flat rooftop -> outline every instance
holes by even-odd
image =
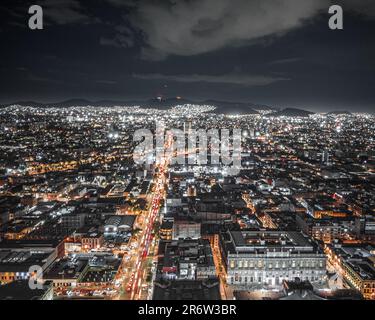
[[[165,282],[155,282],[153,300],[221,300],[220,293],[219,282],[216,278],[211,280],[201,281],[193,281],[185,280]]]
[[[4,250],[0,252],[0,272],[28,272],[30,266],[37,265],[43,266],[47,260],[51,253],[41,252],[35,253],[28,251],[18,251]]]
[[[289,250],[303,252],[311,252],[317,249],[316,243],[315,243],[306,237],[300,232],[290,231],[229,231],[227,239],[227,247],[230,252],[245,252],[270,250],[279,251],[284,251]]]
[[[88,260],[78,259],[74,261],[66,258],[55,262],[52,267],[48,271],[45,276],[46,279],[78,279],[88,264]]]
[[[237,247],[244,246],[256,246],[260,245],[265,246],[279,247],[288,246],[311,246],[311,244],[301,233],[297,232],[273,231],[233,231],[231,232],[234,243]]]
[[[0,287],[0,300],[41,300],[48,290],[50,290],[51,283],[44,285],[44,289],[30,289],[29,285],[28,280],[20,280],[1,286]]]
[[[337,254],[343,258],[347,265],[348,265],[355,271],[360,275],[363,280],[375,280],[375,266],[374,262],[375,258],[374,251],[375,253],[375,247],[370,245],[364,245],[360,246],[344,246],[333,249]]]

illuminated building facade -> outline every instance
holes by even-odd
[[[281,287],[283,281],[299,279],[321,284],[325,281],[326,267],[326,258],[314,242],[308,240],[302,233],[296,232],[270,231],[230,231],[222,235],[222,243],[225,247],[224,252],[227,264],[227,281],[230,285],[248,288],[256,286],[275,287]]]

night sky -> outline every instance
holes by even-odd
[[[1,39],[0,62],[0,103],[7,103],[25,100],[53,102],[75,98],[95,100],[110,99],[115,100],[148,99],[160,94],[169,97],[179,96],[195,100],[214,99],[228,101],[241,101],[272,105],[278,107],[295,107],[315,111],[341,110],[360,111],[375,111],[375,0],[167,0],[163,1],[99,0],[63,0],[1,1],[0,11],[0,35]],[[331,31],[328,27],[328,9],[331,4],[341,4],[344,10],[344,30]],[[32,31],[28,27],[28,7],[36,3],[44,8],[44,29]]]

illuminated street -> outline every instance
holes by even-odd
[[[124,293],[123,298],[128,298],[132,300],[146,299],[152,284],[146,279],[151,272],[152,266],[154,262],[157,262],[157,252],[158,244],[157,237],[153,234],[155,222],[161,219],[160,218],[159,214],[161,202],[165,196],[165,186],[167,182],[166,176],[170,159],[166,157],[162,157],[161,163],[156,168],[157,173],[154,175],[153,184],[155,185],[155,189],[147,198],[149,201],[149,208],[146,215],[142,216],[143,222],[140,233],[136,237],[137,241],[137,245],[135,249],[133,249],[131,259],[125,264],[126,274],[123,287],[124,287],[126,293]],[[166,150],[171,147],[172,141],[172,137],[169,137],[165,145]]]

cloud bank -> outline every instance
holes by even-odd
[[[130,17],[133,25],[143,31],[146,44],[145,57],[164,57],[172,54],[186,56],[206,53],[229,46],[245,44],[249,42],[266,36],[282,34],[302,25],[312,18],[327,4],[327,0],[252,0],[190,0],[157,2],[148,0],[139,2],[137,8]]]

